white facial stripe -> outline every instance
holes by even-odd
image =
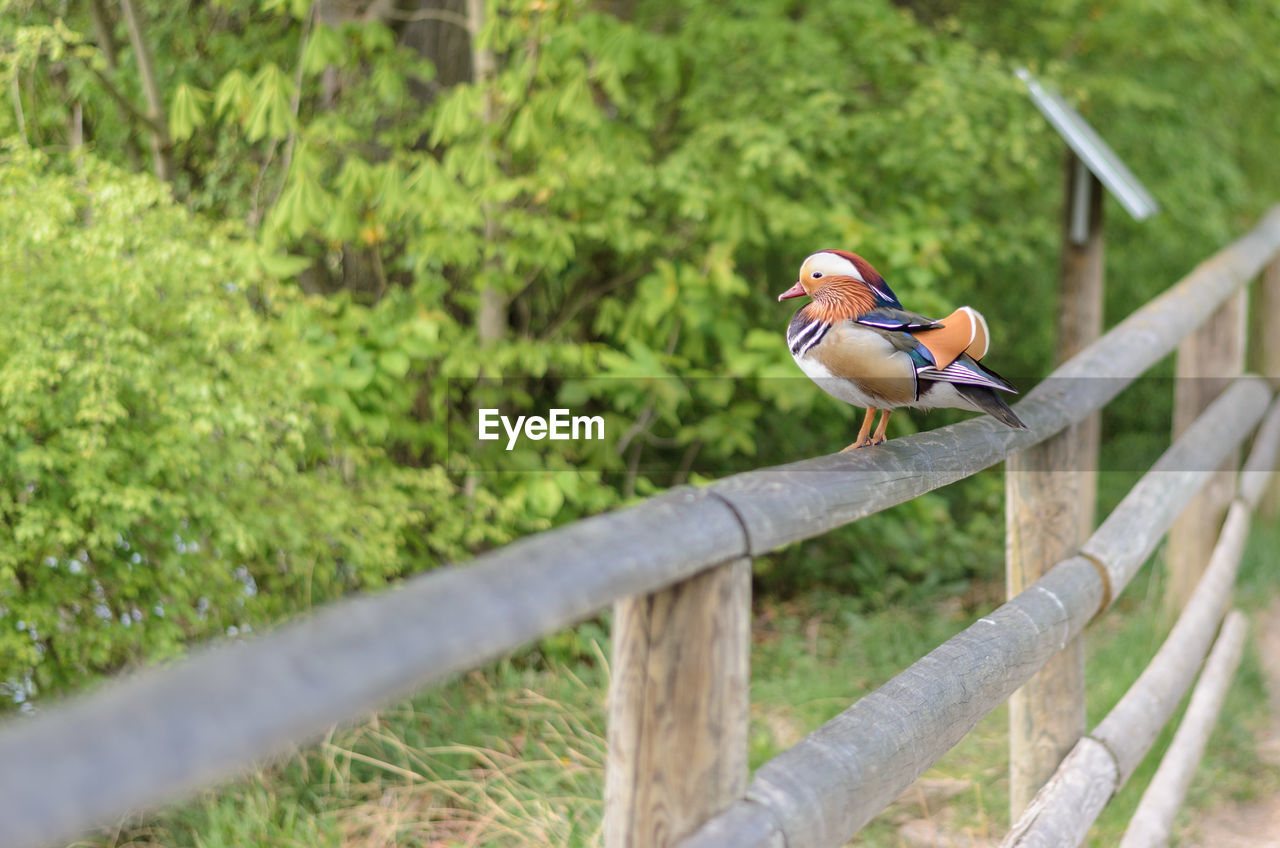
[[[873,284],[868,283],[868,286],[881,298],[885,300],[890,300],[889,296],[887,292],[879,287]]]
[[[788,339],[790,348],[794,356],[798,358],[802,357],[819,342],[824,338],[826,334],[831,328],[832,324],[815,320],[806,325],[796,334]]]
[[[854,263],[847,259],[836,254],[824,251],[812,255],[806,259],[802,266],[801,274],[803,279],[805,275],[812,275],[815,271],[825,276],[848,276],[863,282],[867,282]]]
[[[809,322],[800,332],[795,334],[795,338],[791,338],[791,351],[795,354],[799,354],[800,350],[812,343],[813,334],[818,332],[822,326],[822,322]]]
[[[818,321],[812,321],[805,325],[792,337],[791,341],[793,347],[803,344],[806,339],[810,336],[818,329],[822,322]]]

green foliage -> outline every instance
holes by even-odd
[[[104,40],[83,4],[1,0],[0,78],[14,108],[0,111],[0,136],[46,150],[70,175],[78,126],[92,155],[138,171],[151,169],[155,124],[163,120],[178,201],[215,222],[244,222],[247,237],[232,250],[190,221],[160,241],[225,264],[231,251],[268,297],[252,329],[279,360],[278,383],[244,383],[245,403],[261,394],[298,413],[299,480],[377,468],[379,485],[350,486],[360,498],[411,497],[413,520],[398,506],[377,517],[385,535],[366,561],[334,556],[360,579],[325,577],[320,595],[448,561],[673,485],[831,451],[850,441],[854,411],[822,395],[792,364],[781,337],[790,310],[774,302],[805,254],[827,246],[861,251],[914,309],[939,315],[966,301],[986,312],[996,338],[990,364],[1027,387],[1052,367],[1062,147],[1011,72],[1020,63],[1063,88],[1164,204],[1161,216],[1137,225],[1108,203],[1108,315],[1119,319],[1244,227],[1280,190],[1273,152],[1280,23],[1264,0],[1216,4],[1201,0],[987,4],[770,0],[729,6],[674,0],[605,4],[576,0],[494,0],[473,46],[451,12],[416,17],[409,3],[313,7],[304,0],[226,0],[202,4],[135,0],[165,100],[163,114],[146,118],[143,76],[121,21],[109,18]],[[877,606],[920,592],[952,590],[999,567],[999,482],[982,477],[771,557],[758,566],[761,587],[783,596],[825,584]],[[495,393],[525,413],[563,406],[606,419],[606,442],[544,443],[497,473],[476,458],[474,407]],[[1107,432],[1142,455],[1167,429],[1167,393],[1149,384],[1128,393],[1107,417]],[[314,597],[276,579],[269,587],[281,615]],[[955,419],[895,414],[892,436]],[[244,447],[250,468],[285,449],[262,438]],[[471,82],[471,47],[491,53],[494,75]],[[499,339],[480,339],[483,304],[497,304]],[[278,549],[304,558],[321,543],[312,535]],[[95,268],[120,262],[118,245],[102,245]],[[8,215],[53,214],[22,199]],[[261,509],[237,521],[265,522]]]
[[[163,813],[140,827],[125,827],[112,835],[89,835],[80,846],[154,845],[229,848],[252,845],[306,848],[396,844],[415,847],[465,845],[489,848],[600,845],[605,745],[603,697],[608,673],[604,665],[560,665],[538,670],[504,662],[490,672],[472,674],[397,705],[365,722],[336,731],[318,748],[277,763],[229,787]],[[595,658],[608,648],[592,643]]]
[[[784,597],[811,591],[817,585],[854,597],[866,608],[876,609],[914,599],[961,594],[975,575],[988,579],[999,574],[1004,550],[1003,475],[992,473],[973,478],[965,488],[963,501],[936,494],[925,495],[894,508],[863,527],[844,528],[798,545],[795,552],[761,561],[754,574],[758,587],[772,597]]]
[[[252,254],[228,227],[212,227],[182,212],[152,179],[123,175],[87,156],[62,164],[17,147],[0,156],[0,289],[8,315],[0,331],[0,520],[9,532],[0,552],[0,681],[18,695],[51,689],[149,657],[172,653],[188,640],[254,625],[312,602],[381,583],[403,570],[399,554],[406,529],[421,520],[409,496],[422,485],[415,474],[391,467],[378,451],[335,440],[326,408],[307,399],[324,385],[283,316],[300,307],[295,298],[253,270]]]
[[[976,4],[955,4],[951,28],[960,36],[1013,58],[1056,81],[1162,204],[1159,216],[1134,223],[1116,202],[1107,202],[1107,266],[1106,315],[1109,323],[1119,320],[1244,231],[1280,196],[1280,174],[1270,141],[1280,130],[1280,113],[1266,105],[1280,93],[1280,23],[1272,3],[1243,2],[1224,5],[1193,0],[1143,0],[1099,5],[1072,1],[1053,5],[1017,1],[980,9]],[[1126,440],[1142,454],[1150,454],[1167,434],[1172,394],[1168,381],[1143,383],[1126,392],[1104,415],[1105,441]],[[1022,300],[1019,313],[1032,322],[1049,294]],[[1050,249],[1039,264],[1048,279],[1056,257]],[[1171,377],[1171,361],[1156,372]],[[1177,35],[1162,28],[1177,20]]]

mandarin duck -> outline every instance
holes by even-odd
[[[812,299],[794,314],[787,331],[787,343],[796,362],[813,381],[835,398],[867,410],[855,441],[841,452],[883,443],[890,414],[894,408],[956,408],[987,413],[1013,429],[1027,428],[996,391],[1017,393],[1012,384],[978,362],[988,349],[988,329],[984,317],[966,305],[938,321],[906,310],[884,280],[865,259],[849,251],[825,250],[810,255],[801,266],[798,282],[778,296],[779,301],[807,295]],[[873,434],[871,426],[878,409],[884,412]]]

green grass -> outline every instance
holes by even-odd
[[[83,846],[353,846],[598,846],[604,749],[604,703],[608,677],[603,629],[598,623],[440,687],[331,734],[317,746],[148,819],[124,822],[119,831],[76,844]],[[853,601],[822,594],[777,604],[757,603],[754,631],[750,764],[754,768],[889,678],[998,602],[995,586],[959,598],[865,614]],[[1007,827],[1007,711],[1002,706],[926,774],[922,789],[880,815],[861,833],[855,845],[902,846],[899,829],[914,819],[939,824],[958,837],[998,838]],[[1249,647],[1180,820],[1223,803],[1280,791],[1278,771],[1258,761],[1254,737],[1268,722],[1265,688],[1256,650]],[[1144,667],[1168,632],[1161,605],[1162,570],[1148,566],[1087,634],[1088,715],[1091,728],[1111,708]],[[1280,528],[1255,529],[1241,573],[1238,604],[1255,613],[1274,595],[1276,568],[1266,552],[1280,546]],[[1090,845],[1115,845],[1176,725],[1172,722],[1136,774],[1095,825]]]

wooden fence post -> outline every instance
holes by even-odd
[[[606,774],[604,835],[606,848],[667,848],[745,794],[747,779],[750,625],[750,560],[743,559],[710,569],[662,591],[621,601],[615,605]]]
[[[1060,364],[1070,359],[1101,336],[1104,323],[1104,256],[1103,203],[1105,194],[1101,183],[1074,154],[1069,152],[1065,169],[1068,186],[1059,287],[1056,362]],[[1077,463],[1069,468],[1078,474],[1080,539],[1088,538],[1095,524],[1100,414],[1096,413],[1070,428],[1078,450]]]
[[[1007,529],[1006,594],[1011,600],[1051,568],[1080,548],[1080,475],[1066,469],[1080,457],[1077,435],[1069,429],[1009,460],[1006,476]],[[1010,819],[1015,820],[1087,728],[1084,704],[1084,640],[1078,636],[1010,697]]]
[[[1258,290],[1256,305],[1258,315],[1254,325],[1257,341],[1258,371],[1270,381],[1273,390],[1280,391],[1280,254],[1264,268]],[[1265,518],[1273,518],[1280,514],[1280,478],[1273,478],[1259,508],[1260,514]]]
[[[1092,530],[1095,513],[1099,419],[1096,414],[1008,460],[1006,475],[1006,597],[1012,599],[1057,563],[1073,555]],[[1010,820],[1015,820],[1086,729],[1083,638],[1075,638],[1010,698]],[[1075,155],[1068,152],[1065,164],[1066,194],[1060,276],[1057,361],[1066,361],[1101,335],[1103,321],[1104,239],[1102,224],[1103,193],[1101,184]]]
[[[1177,352],[1173,419],[1173,438],[1180,436],[1209,404],[1243,371],[1247,333],[1247,289],[1243,287],[1180,345]],[[1221,471],[1189,505],[1170,530],[1166,557],[1168,580],[1166,592],[1166,610],[1171,619],[1176,617],[1194,590],[1207,563],[1227,508],[1235,493],[1239,450],[1229,456]]]

